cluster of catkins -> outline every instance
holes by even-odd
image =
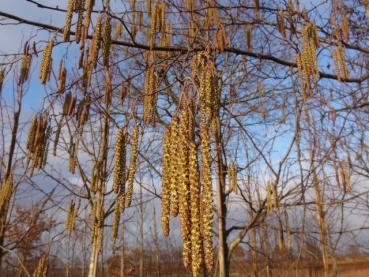
[[[80,200],[79,200],[76,208],[75,203],[72,199],[69,203],[67,218],[65,222],[65,226],[66,230],[70,233],[75,229],[75,225],[76,217],[78,213],[80,206]]]
[[[49,145],[49,139],[51,131],[50,127],[48,124],[48,112],[43,115],[35,115],[31,123],[28,135],[27,142],[27,164],[29,164],[32,160],[32,164],[30,170],[31,177],[35,168],[39,169],[43,168],[46,163]]]
[[[117,194],[113,224],[113,238],[116,239],[121,212],[122,213],[126,207],[130,207],[132,199],[134,180],[135,175],[138,152],[139,128],[137,124],[133,129],[131,139],[131,143],[129,165],[127,172],[126,166],[127,152],[128,136],[123,128],[119,128],[117,133],[115,142],[114,159],[113,182],[113,191]],[[128,183],[128,187],[126,191],[126,183]]]
[[[319,79],[319,71],[318,67],[316,49],[320,46],[320,42],[315,24],[310,23],[302,29],[301,32],[303,39],[302,49],[296,56],[296,62],[302,91],[302,95],[305,99],[305,97],[311,94],[313,87],[317,88],[317,82]]]
[[[180,116],[174,115],[169,126],[165,130],[164,137],[162,163],[162,227],[165,235],[169,236],[169,220],[170,216],[176,217],[179,212],[183,247],[183,260],[186,267],[191,268],[193,276],[199,276],[203,260],[208,271],[212,270],[214,261],[212,233],[213,229],[213,195],[211,165],[211,149],[210,130],[214,137],[218,136],[219,118],[219,99],[220,95],[217,72],[210,56],[204,51],[193,56],[192,77],[198,83],[199,91],[198,95],[191,95],[182,92],[180,104]],[[196,124],[196,114],[200,110],[200,122]],[[201,164],[199,161],[198,152],[201,152]],[[196,136],[200,141],[196,144]],[[198,132],[195,131],[198,126]]]
[[[200,131],[201,160],[201,164],[199,163],[198,152],[198,146],[195,140],[194,103],[190,100],[183,99],[181,107],[180,117],[173,116],[171,123],[165,130],[164,137],[162,163],[162,226],[164,235],[168,236],[170,231],[169,224],[169,220],[170,216],[176,217],[179,213],[181,229],[181,235],[183,242],[183,255],[184,265],[192,270],[194,277],[199,275],[203,259],[208,270],[211,270],[214,262],[213,251],[212,233],[213,221],[213,196],[211,170],[211,152],[210,139],[207,127],[203,125]]]

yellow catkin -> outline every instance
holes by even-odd
[[[214,264],[213,241],[213,195],[211,167],[211,148],[210,141],[209,132],[206,125],[202,125],[200,130],[201,142],[202,173],[203,189],[201,196],[201,207],[202,229],[202,233],[204,249],[204,256],[206,268],[210,271],[212,269]]]
[[[237,193],[237,165],[233,164],[231,165],[230,165],[228,170],[229,186],[229,190],[235,193]]]
[[[109,65],[109,61],[111,44],[111,20],[109,16],[107,15],[104,22],[102,38],[102,47],[103,59],[103,63],[106,67],[107,66]]]
[[[115,205],[114,214],[112,230],[112,235],[114,242],[117,239],[119,227],[121,213],[120,212],[121,210],[119,206],[120,206],[119,200],[119,196],[118,196],[115,201]]]
[[[45,84],[49,79],[51,71],[52,65],[52,51],[54,44],[54,43],[53,39],[50,39],[47,45],[44,49],[40,67],[40,72],[39,77],[42,84]]]
[[[178,183],[179,179],[178,162],[179,158],[178,147],[179,132],[178,134],[179,126],[179,121],[176,115],[172,118],[171,127],[170,145],[169,149],[171,161],[170,162],[170,187],[171,209],[171,215],[175,218],[178,214]]]
[[[29,76],[30,66],[31,68],[32,56],[29,54],[24,54],[22,58],[21,67],[18,84],[22,84],[26,81],[28,80]],[[1,82],[0,90],[1,92],[2,80]]]
[[[131,146],[130,161],[127,180],[128,185],[126,197],[126,207],[130,207],[132,199],[134,180],[136,170],[136,166],[138,153],[138,147],[139,131],[139,127],[136,125],[133,130],[133,132],[131,140]]]
[[[113,184],[113,189],[116,194],[120,191],[124,194],[125,194],[126,162],[126,136],[124,132],[123,128],[119,128],[116,137],[115,145],[114,160]]]
[[[190,193],[190,203],[191,225],[191,245],[192,267],[192,272],[193,276],[199,276],[202,260],[202,250],[200,220],[200,185],[198,163],[196,143],[192,141],[189,146],[189,171]]]
[[[65,227],[66,229],[69,233],[73,231],[73,221],[75,209],[75,204],[73,200],[72,199],[69,203],[68,210],[67,218],[65,222]]]
[[[345,192],[351,192],[351,186],[350,177],[347,165],[346,160],[343,160],[341,164],[341,175],[343,187]]]
[[[86,13],[84,25],[84,33],[85,37],[87,35],[91,20],[91,16],[92,10],[94,6],[95,2],[95,0],[86,0]]]
[[[171,137],[170,127],[166,127],[164,134],[164,138],[162,154],[162,196],[161,211],[162,213],[161,217],[162,229],[165,236],[168,236],[170,231],[169,227],[170,205],[170,180],[171,176],[170,167],[171,160],[170,153],[170,143]]]
[[[76,42],[79,43],[81,39],[82,35],[83,27],[83,17],[85,2],[85,0],[77,0],[76,5],[77,9],[78,17],[75,29]]]
[[[190,218],[189,201],[190,201],[189,194],[189,175],[188,144],[187,137],[188,125],[187,107],[183,107],[182,109],[180,126],[179,131],[179,136],[178,140],[179,148],[179,157],[178,161],[179,181],[178,185],[179,199],[179,209],[181,230],[181,234],[183,242],[183,261],[186,268],[190,267],[191,261],[191,242],[190,238],[191,226]]]
[[[68,3],[67,7],[65,23],[64,27],[63,32],[64,41],[67,42],[70,40],[70,33],[71,23],[73,15],[74,7],[76,4],[76,0],[69,0]]]
[[[101,46],[101,36],[102,20],[102,16],[103,15],[99,14],[95,28],[93,36],[91,51],[90,58],[90,64],[92,68],[96,68],[97,64],[99,51]]]
[[[12,195],[13,189],[13,179],[11,175],[4,181],[5,182],[1,185],[0,192],[0,213],[2,213],[7,205]]]
[[[273,208],[273,201],[272,197],[273,197],[272,193],[272,189],[270,183],[270,181],[267,182],[266,193],[266,200],[267,212],[270,213],[272,212]]]

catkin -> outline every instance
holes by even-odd
[[[192,267],[192,272],[193,276],[199,276],[202,260],[202,248],[200,222],[200,185],[197,152],[196,143],[192,141],[189,146],[189,171],[190,193],[190,203],[191,225],[191,245]]]
[[[69,0],[68,3],[67,7],[65,23],[64,27],[63,32],[64,41],[67,42],[70,40],[70,33],[71,23],[73,15],[74,8],[76,4],[76,0]]]
[[[2,214],[10,199],[12,195],[13,189],[13,179],[11,175],[9,175],[9,176],[2,185],[0,189],[0,213]]]
[[[138,153],[138,147],[139,131],[139,127],[136,125],[133,130],[133,132],[131,140],[131,146],[130,161],[127,180],[128,184],[127,192],[126,197],[126,207],[130,207],[132,199],[133,190],[134,180],[136,169],[136,164]]]
[[[117,238],[119,226],[120,218],[121,215],[120,210],[119,196],[118,196],[115,201],[114,217],[113,222],[112,232],[113,240],[115,241]]]
[[[178,145],[179,133],[178,135],[179,125],[179,121],[177,116],[173,116],[171,124],[170,148],[169,150],[171,159],[170,166],[170,187],[171,209],[171,215],[175,218],[178,214],[178,208],[179,210],[178,201],[178,187],[179,177],[178,162],[179,158]]]
[[[102,16],[103,15],[99,14],[95,28],[93,36],[91,51],[90,56],[90,64],[92,68],[96,68],[97,64],[99,51],[101,46],[101,36],[102,20]]]
[[[190,219],[189,200],[189,182],[188,145],[187,137],[188,123],[188,111],[186,106],[182,108],[182,109],[178,143],[179,145],[179,157],[178,161],[179,181],[178,185],[179,199],[179,210],[180,218],[181,232],[183,243],[183,259],[185,267],[188,268],[191,263],[191,243],[190,236],[191,224]]]
[[[32,55],[28,54],[24,54],[22,58],[21,67],[18,84],[20,85],[24,83],[24,82],[28,80],[29,76],[30,66],[31,68]],[[1,91],[2,83],[4,77],[3,75],[1,79],[0,77],[0,83],[1,83],[0,87],[0,91]],[[4,74],[4,71],[2,69],[2,75]]]
[[[124,194],[125,194],[126,162],[126,135],[124,132],[123,128],[119,128],[116,137],[115,145],[114,160],[113,189],[116,194],[120,191]]]
[[[233,164],[229,166],[228,170],[229,186],[229,190],[235,193],[237,193],[237,165]]]
[[[168,126],[164,133],[164,137],[162,159],[162,201],[161,208],[162,214],[161,219],[163,232],[165,236],[168,236],[170,231],[169,227],[170,205],[170,190],[171,172],[170,168],[171,164],[170,148],[171,136],[170,128]]]
[[[84,25],[84,35],[87,36],[87,35],[91,20],[91,15],[93,7],[95,3],[95,0],[86,0],[86,13]]]
[[[109,65],[109,61],[111,44],[111,20],[109,16],[107,14],[106,16],[103,28],[102,41],[103,62],[103,63],[106,67],[107,66]]]
[[[76,5],[78,16],[78,17],[75,29],[76,42],[79,43],[81,39],[82,35],[83,27],[83,17],[85,2],[85,0],[77,0]]]
[[[75,204],[73,200],[70,200],[68,208],[68,212],[66,221],[65,222],[65,227],[66,229],[69,233],[73,231],[74,225],[74,218],[75,208]]]
[[[203,228],[202,233],[204,248],[204,256],[206,268],[210,271],[213,267],[214,262],[213,243],[212,239],[213,223],[213,194],[211,168],[211,150],[209,133],[206,125],[202,125],[200,130],[201,142],[202,171],[203,189],[201,196],[201,209],[202,213],[201,215]]]
[[[54,43],[53,39],[50,39],[47,45],[44,49],[40,67],[40,72],[39,77],[42,84],[44,84],[49,80],[52,67],[52,51],[54,44]]]

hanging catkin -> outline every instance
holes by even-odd
[[[113,189],[116,194],[120,191],[124,194],[125,194],[125,190],[126,162],[126,135],[124,132],[123,128],[119,128],[116,137],[115,145],[114,160]]]
[[[214,261],[212,230],[213,232],[213,194],[211,168],[211,150],[209,133],[206,125],[202,125],[200,130],[201,142],[202,171],[203,190],[201,196],[201,212],[202,224],[203,228],[202,233],[204,248],[204,255],[206,268],[210,271],[213,267]]]
[[[42,84],[44,84],[49,80],[52,67],[52,51],[54,44],[54,43],[53,39],[50,39],[47,45],[44,49],[40,67],[40,72],[39,77]]]
[[[9,175],[8,177],[1,186],[0,189],[0,213],[3,213],[4,209],[9,201],[12,195],[13,189],[13,179],[12,175]]]
[[[106,67],[107,66],[109,65],[109,61],[111,44],[111,20],[109,16],[107,14],[106,16],[103,28],[102,41],[103,62],[103,63]]]
[[[82,35],[83,25],[83,17],[85,2],[85,0],[77,0],[76,4],[76,8],[78,15],[78,17],[75,29],[76,42],[79,43],[81,39]]]
[[[182,109],[178,141],[179,147],[179,157],[178,161],[179,181],[178,185],[179,199],[179,209],[181,230],[181,234],[183,242],[183,261],[186,268],[190,267],[191,261],[191,242],[190,238],[191,226],[190,216],[189,201],[189,177],[188,142],[187,138],[188,122],[188,114],[187,106],[182,107]]]
[[[3,84],[5,77],[5,69],[3,68],[1,69],[0,70],[0,95],[1,95]]]
[[[132,199],[133,190],[134,180],[136,169],[136,165],[138,153],[138,147],[139,131],[139,127],[136,125],[133,130],[133,132],[131,140],[131,146],[130,161],[127,180],[128,184],[127,192],[126,197],[126,207],[130,207]]]
[[[99,14],[95,28],[93,36],[91,51],[90,56],[90,62],[91,68],[96,68],[97,64],[99,51],[101,46],[101,36],[102,20],[102,16],[103,15]]]
[[[121,212],[120,214],[121,208],[120,210],[119,196],[117,196],[115,202],[114,214],[112,230],[112,236],[115,243],[116,238],[117,239],[119,227]]]
[[[200,185],[198,163],[197,152],[197,148],[195,142],[191,141],[189,147],[189,171],[190,193],[190,203],[191,225],[191,245],[192,267],[192,272],[193,276],[199,276],[202,260],[202,248],[200,222]]]
[[[32,59],[32,55],[28,54],[24,54],[22,58],[21,67],[18,84],[20,85],[27,81],[29,77],[29,73],[31,65]],[[2,76],[0,82],[1,83],[0,87],[0,91],[1,91],[2,83],[4,76],[4,71],[3,69],[0,73]],[[1,73],[2,71],[2,75]]]
[[[178,135],[179,125],[179,121],[177,116],[173,116],[171,124],[170,146],[169,147],[170,156],[171,160],[170,165],[170,187],[171,209],[171,215],[175,218],[178,214],[178,185],[179,177],[178,162],[179,158],[178,145],[179,133]]]
[[[63,32],[64,41],[67,42],[70,40],[70,33],[71,23],[73,15],[74,8],[76,4],[76,0],[69,0],[68,3],[67,7],[65,23],[64,27]]]
[[[170,231],[169,227],[170,205],[170,185],[171,173],[170,168],[171,162],[170,149],[170,145],[171,137],[170,127],[166,127],[164,134],[164,138],[162,156],[162,204],[161,208],[162,214],[161,219],[163,232],[165,236],[168,236]]]
[[[233,164],[229,166],[228,171],[228,175],[229,181],[228,179],[229,185],[229,190],[235,193],[237,193],[237,165]]]

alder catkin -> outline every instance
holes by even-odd
[[[103,28],[102,41],[103,62],[103,63],[106,67],[107,66],[109,65],[109,61],[111,44],[111,20],[109,16],[107,14],[106,16]]]
[[[67,7],[65,23],[64,27],[63,32],[64,41],[67,42],[70,40],[70,33],[71,23],[73,15],[74,8],[76,4],[76,0],[69,0],[68,3]]]
[[[0,213],[2,213],[7,205],[12,195],[13,189],[13,178],[10,174],[9,176],[4,182],[1,186],[0,191]]]
[[[81,39],[82,35],[83,27],[83,17],[85,2],[85,0],[77,0],[76,5],[78,16],[78,17],[75,29],[76,43],[79,43]]]
[[[53,39],[50,39],[47,45],[44,49],[40,67],[40,72],[39,76],[41,83],[41,84],[45,84],[49,79],[52,67],[52,51],[54,44],[54,43]]]
[[[164,138],[162,156],[162,194],[161,213],[162,211],[161,219],[162,227],[164,235],[168,236],[170,231],[169,227],[170,205],[170,189],[171,172],[170,168],[171,164],[170,147],[171,137],[170,127],[166,127],[164,134]]]
[[[200,219],[200,185],[198,163],[197,152],[197,148],[195,142],[191,141],[189,147],[189,172],[190,194],[190,203],[191,225],[191,245],[192,267],[192,273],[194,277],[199,276],[202,260],[202,249]]]
[[[130,161],[127,180],[128,185],[126,197],[126,207],[130,207],[132,199],[133,190],[134,180],[136,169],[136,165],[138,153],[138,147],[139,131],[139,127],[136,125],[133,130],[133,132],[131,140],[131,146]]]
[[[201,212],[202,224],[203,228],[202,233],[204,248],[204,256],[206,268],[210,271],[212,269],[214,264],[213,241],[213,190],[212,185],[211,162],[211,149],[209,133],[206,125],[202,125],[200,130],[201,144],[202,170],[203,190],[201,196]]]
[[[5,69],[3,68],[1,69],[0,70],[0,95],[1,95],[3,84],[5,77]]]
[[[29,73],[31,65],[32,59],[32,55],[28,54],[24,54],[22,58],[21,67],[18,83],[20,85],[27,81],[29,77]],[[2,83],[4,76],[3,76],[0,79],[0,83],[1,83],[0,87],[0,91],[1,91]],[[2,69],[2,75],[3,75],[4,75],[4,71]]]
[[[90,56],[90,62],[91,68],[96,68],[97,64],[99,51],[101,46],[101,36],[102,20],[102,16],[103,15],[99,14],[95,28],[92,41],[92,44]]]
[[[114,155],[114,161],[113,184],[113,189],[116,194],[120,191],[125,195],[126,161],[126,135],[124,132],[123,128],[119,128],[116,137]]]
[[[190,199],[189,190],[189,165],[188,146],[187,133],[189,124],[188,123],[188,114],[187,106],[182,108],[178,142],[179,146],[179,157],[178,161],[179,181],[178,185],[179,199],[179,210],[180,218],[181,234],[183,242],[183,258],[184,266],[187,268],[191,265],[191,242],[190,238],[191,228],[190,214],[189,203]]]
[[[178,162],[179,158],[178,145],[179,134],[178,133],[179,126],[178,121],[179,121],[177,116],[173,116],[172,121],[170,126],[171,130],[170,141],[170,145],[169,149],[171,161],[170,164],[170,187],[171,209],[171,215],[175,218],[178,214],[179,207],[178,206],[178,185],[179,179]]]

